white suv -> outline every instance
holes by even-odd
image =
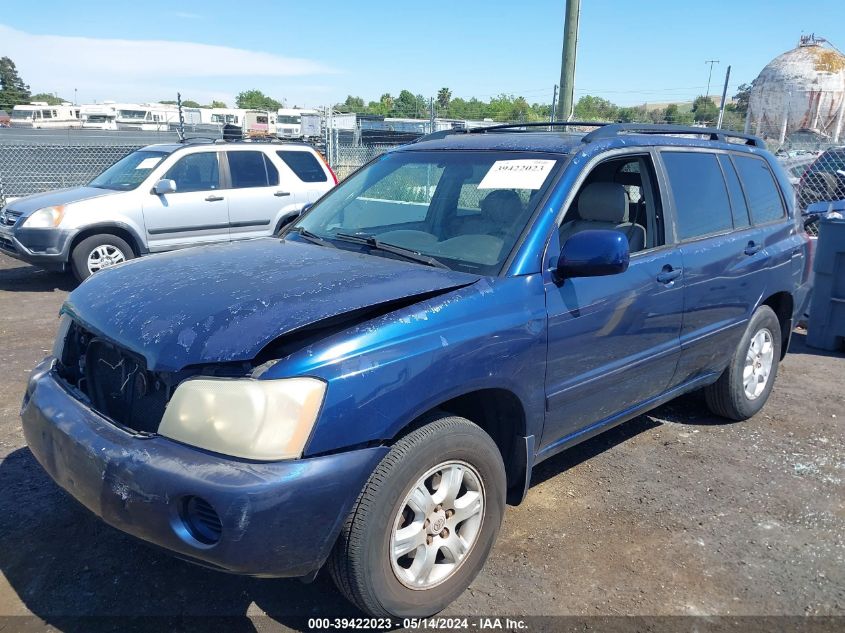
[[[44,268],[64,270],[69,265],[80,281],[101,269],[141,255],[195,245],[273,235],[338,182],[320,155],[307,145],[295,143],[195,143],[151,145],[127,155],[83,187],[54,191],[18,199],[0,210],[0,252]]]

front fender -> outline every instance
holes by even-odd
[[[262,373],[262,380],[300,375],[317,376],[329,383],[323,409],[305,451],[306,456],[389,440],[415,419],[453,397],[484,389],[504,389],[514,394],[522,404],[526,419],[526,434],[540,435],[544,418],[544,386],[546,343],[546,311],[540,275],[501,279],[485,278],[477,283],[356,325],[299,350]]]

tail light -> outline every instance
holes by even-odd
[[[315,151],[325,166],[328,170],[336,186],[338,183],[338,179],[333,171],[325,157],[319,152],[315,150]]]

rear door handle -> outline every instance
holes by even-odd
[[[276,191],[274,194],[274,196],[281,197],[289,196],[291,195],[290,192],[284,191]]]
[[[222,196],[210,195],[205,198],[205,201],[212,202],[218,201],[222,201],[224,199]]]
[[[672,268],[671,266],[667,265],[663,267],[662,272],[658,274],[657,281],[661,283],[667,284],[672,282],[681,276],[682,272],[682,268]]]
[[[753,241],[749,241],[744,251],[745,254],[750,256],[755,254],[761,250],[762,245],[757,244]]]

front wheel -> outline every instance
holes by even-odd
[[[781,353],[781,330],[778,318],[770,307],[763,305],[755,311],[730,363],[717,382],[704,389],[705,399],[710,410],[717,415],[735,420],[745,420],[759,412],[765,404],[774,385]]]
[[[340,591],[364,612],[377,617],[425,617],[439,612],[463,593],[481,569],[496,539],[504,512],[506,484],[502,457],[495,443],[481,428],[464,418],[447,416],[436,419],[399,440],[374,471],[349,516],[329,560],[329,570]]]
[[[130,245],[124,240],[112,234],[102,234],[90,236],[84,239],[74,248],[71,254],[71,264],[74,275],[81,282],[96,272],[106,268],[134,258],[134,253]]]

